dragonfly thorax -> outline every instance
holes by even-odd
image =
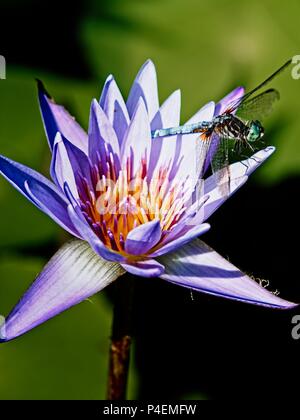
[[[227,114],[218,116],[214,120],[214,129],[221,137],[230,139],[234,140],[247,141],[248,131],[249,133],[249,128],[243,121],[231,114]]]
[[[225,138],[247,143],[248,142],[254,142],[261,138],[264,134],[264,130],[262,126],[259,121],[252,121],[248,124],[243,122],[242,120],[231,114],[225,114],[215,118],[213,124],[213,129],[220,135]]]

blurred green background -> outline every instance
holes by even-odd
[[[1,0],[0,54],[7,58],[7,80],[0,80],[0,153],[47,174],[50,156],[37,105],[35,77],[42,79],[57,102],[65,104],[82,124],[87,127],[90,102],[93,97],[99,97],[103,83],[108,74],[113,73],[125,97],[140,66],[150,57],[157,67],[160,98],[161,102],[176,88],[182,89],[182,122],[209,100],[218,100],[236,86],[253,87],[292,56],[300,54],[299,1],[291,0],[285,4],[278,0],[229,1],[221,0],[138,0],[80,1],[73,4],[56,0],[49,2]],[[158,281],[140,286],[140,302],[135,311],[143,311],[136,326],[136,337],[130,377],[129,398],[211,398],[239,392],[238,381],[242,380],[237,368],[232,372],[220,356],[212,357],[204,368],[200,358],[219,353],[216,348],[218,341],[211,332],[220,312],[225,312],[228,326],[219,333],[230,337],[226,355],[234,366],[233,351],[238,348],[250,357],[254,357],[255,342],[269,354],[279,352],[278,344],[283,346],[283,352],[294,351],[289,339],[289,317],[200,296],[192,301],[188,292]],[[288,232],[297,222],[297,213],[293,201],[299,192],[300,158],[299,80],[293,80],[288,71],[272,84],[281,91],[281,100],[266,123],[266,143],[277,145],[277,153],[255,175],[247,188],[213,219],[215,225],[208,242],[244,269],[258,276],[269,278],[274,289],[278,287],[284,296],[296,300],[300,298],[300,289],[293,274],[296,268],[288,248]],[[108,350],[112,308],[110,290],[70,310],[17,340],[0,346],[0,399],[99,399],[105,396]],[[0,314],[7,314],[50,257],[66,238],[61,229],[24,199],[4,179],[0,179]],[[235,385],[227,387],[226,375],[236,375]],[[263,369],[259,358],[251,362],[256,369]],[[240,324],[241,316],[248,325],[248,335]],[[256,332],[250,341],[249,331],[254,328]],[[240,244],[247,240],[243,253]],[[253,232],[259,235],[259,246]],[[269,371],[269,387],[273,377]],[[247,380],[243,385],[252,389]]]

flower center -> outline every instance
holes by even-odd
[[[77,183],[82,213],[93,230],[106,246],[116,251],[124,253],[124,246],[128,233],[138,226],[156,219],[160,220],[163,238],[174,228],[185,210],[184,189],[184,181],[177,185],[169,181],[170,165],[157,169],[151,178],[147,177],[148,169],[146,159],[142,159],[138,169],[133,177],[133,159],[128,158],[126,164],[121,167],[111,153],[107,157],[105,166],[98,157],[96,164],[90,166],[90,180],[77,173]]]

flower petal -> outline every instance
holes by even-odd
[[[161,256],[167,253],[172,252],[178,248],[183,246],[197,237],[205,233],[210,229],[210,225],[207,223],[205,223],[198,226],[194,226],[189,228],[186,232],[180,235],[175,239],[157,250],[149,255],[152,257],[156,257]]]
[[[46,178],[37,172],[19,163],[13,161],[5,157],[0,155],[0,173],[20,192],[35,205],[41,210],[51,217],[57,223],[72,234],[78,236],[77,230],[74,227],[69,217],[67,209],[68,204],[64,196],[55,185]]]
[[[204,218],[200,219],[200,211],[209,198],[209,195],[203,195],[198,201],[198,202],[193,205],[186,210],[184,214],[180,219],[175,226],[173,226],[172,230],[168,232],[160,242],[159,246],[164,246],[177,239],[188,231],[191,227],[202,224]],[[194,223],[195,217],[199,213],[199,218]]]
[[[106,81],[103,90],[100,100],[100,105],[106,114],[108,119],[113,127],[118,138],[119,144],[121,146],[125,133],[129,124],[129,117],[127,108],[122,95],[113,77],[114,76],[109,76]]]
[[[151,130],[154,130],[162,128],[175,127],[179,125],[180,123],[181,96],[181,92],[179,88],[171,94],[165,101],[161,106],[154,117],[151,123]]]
[[[88,157],[85,153],[70,142],[66,139],[63,139],[63,142],[68,155],[69,161],[70,161],[75,178],[77,184],[78,175],[86,179],[89,185],[92,185],[91,174],[91,168],[90,161]]]
[[[140,98],[143,98],[145,104],[147,109],[150,121],[153,119],[158,110],[159,106],[156,71],[153,63],[151,60],[147,60],[140,70],[134,82],[128,97],[127,103],[127,107],[130,117],[132,117],[136,108]]]
[[[211,121],[214,115],[215,111],[215,103],[212,101],[206,104],[191,117],[185,124],[187,125],[201,122],[202,121]]]
[[[9,315],[0,329],[0,341],[9,341],[23,334],[72,306],[81,302],[101,290],[125,272],[118,263],[108,262],[102,259],[92,250],[88,244],[82,241],[74,240],[64,245],[51,259],[29,289]]]
[[[151,146],[151,151],[148,174],[151,178],[156,168],[159,169],[173,164],[176,158],[177,140],[177,136],[172,136],[172,137],[153,139]],[[180,90],[177,90],[169,96],[159,109],[151,123],[151,130],[160,129],[158,128],[174,127],[178,126],[180,122],[181,94]]]
[[[199,206],[197,200],[189,210],[196,213],[194,218],[189,218],[189,224],[195,225],[201,223],[206,220],[230,197],[242,186],[244,185],[247,180],[249,175],[267,159],[274,152],[275,148],[270,146],[256,153],[251,157],[245,160],[231,164],[229,168],[230,175],[229,186],[227,182],[220,185],[217,184],[218,177],[217,173],[212,175],[204,181],[204,193],[209,194],[209,198],[203,207]],[[200,192],[200,197],[202,197],[203,192]],[[201,210],[197,211],[197,206]],[[228,194],[224,192],[228,190]]]
[[[199,169],[197,163],[197,140],[199,136],[199,133],[195,134],[191,134],[177,137],[177,143],[176,158],[171,173],[171,177],[182,180],[189,176],[189,188],[191,194],[194,189],[196,183],[197,183],[199,176]],[[205,121],[209,121],[213,118],[215,106],[214,102],[210,102],[201,108],[186,124],[191,124],[195,122]]]
[[[209,198],[203,207],[196,215],[195,218],[190,220],[190,224],[193,224],[205,221],[229,198],[240,188],[245,184],[248,179],[249,178],[246,176],[235,178],[230,178],[229,184],[223,185],[216,186],[214,190],[209,193]],[[229,193],[224,195],[224,188],[225,190],[229,187]]]
[[[267,159],[275,152],[276,148],[273,146],[268,146],[268,147],[257,152],[249,158],[233,165],[230,172],[236,174],[244,170],[246,165],[246,175],[249,176]]]
[[[59,131],[71,142],[86,153],[88,149],[88,140],[86,132],[82,128],[75,120],[65,109],[63,106],[56,104],[46,91],[41,81],[38,81],[38,93],[40,109],[43,120],[46,133],[51,150],[53,149],[56,133]]]
[[[70,205],[68,207],[68,213],[72,222],[80,234],[82,239],[86,240],[94,250],[98,254],[103,258],[108,261],[119,262],[123,262],[127,259],[118,253],[113,251],[104,245],[104,244],[93,231],[82,214],[81,209],[80,209],[76,200],[72,194],[67,183],[66,182],[64,187],[66,195],[70,201]]]
[[[111,153],[115,156],[119,156],[120,152],[118,140],[115,132],[111,124],[103,110],[99,104],[96,99],[93,99],[91,106],[89,128],[89,135],[88,146],[89,148],[88,155],[92,162],[98,163],[98,154],[102,165],[105,169],[107,162],[109,153]]]
[[[222,114],[228,107],[230,105],[239,99],[243,96],[245,91],[243,87],[238,87],[235,89],[227,95],[216,104],[215,112],[215,116]]]
[[[65,201],[61,202],[54,198],[52,192],[47,191],[47,189],[43,188],[40,184],[36,183],[31,180],[25,180],[25,186],[26,190],[33,201],[38,208],[54,220],[58,224],[64,229],[81,240],[81,236],[73,224],[69,216],[66,205]]]
[[[54,142],[52,157],[50,168],[50,173],[52,178],[58,187],[63,191],[64,187],[64,183],[67,182],[73,194],[77,199],[78,193],[73,169],[64,143],[61,134],[57,132]]]
[[[114,78],[112,74],[110,74],[106,79],[102,90],[100,98],[99,103],[102,109],[103,109],[104,104],[106,100],[107,95],[109,88],[111,82]]]
[[[152,248],[157,244],[161,237],[161,229],[159,220],[153,220],[153,221],[140,225],[134,229],[129,232],[125,242],[125,249],[126,253],[134,255],[141,255],[145,254]]]
[[[267,159],[274,153],[276,147],[270,146],[257,152],[249,158],[239,162],[234,163],[230,165],[230,179],[236,179],[240,178],[244,176],[248,176],[263,163]],[[205,180],[204,186],[204,190],[205,194],[210,194],[211,191],[217,187],[217,178],[214,174]]]
[[[195,290],[218,296],[254,304],[276,308],[287,309],[297,306],[296,304],[282,299],[268,291],[238,269],[203,242],[197,239],[191,243],[179,249],[175,252],[159,258],[160,262],[165,265],[165,272],[160,277],[173,283]]]
[[[132,173],[133,177],[139,169],[141,162],[145,159],[148,163],[150,156],[152,138],[151,140],[151,134],[149,118],[143,100],[139,98],[138,104],[129,126],[124,139],[121,152],[122,166],[126,167],[128,159],[130,160]]]
[[[263,163],[267,159],[274,153],[275,147],[269,145],[268,147],[257,152],[250,157],[246,159],[239,162],[234,163],[230,165],[230,176],[233,180],[244,176],[248,176]],[[217,187],[216,181],[217,177],[214,174],[205,180],[204,187],[205,193],[207,194]]]
[[[164,271],[164,266],[155,260],[154,259],[150,259],[148,260],[141,261],[135,262],[121,263],[121,266],[128,272],[134,275],[151,278],[160,276]]]

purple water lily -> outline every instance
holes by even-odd
[[[39,83],[39,103],[52,156],[50,172],[53,182],[31,169],[2,156],[0,158],[0,170],[3,176],[35,205],[71,234],[78,238],[64,245],[53,257],[6,319],[0,330],[1,341],[11,340],[99,291],[126,272],[145,277],[158,277],[191,289],[236,300],[277,308],[290,308],[296,305],[270,293],[197,238],[211,228],[205,221],[227,198],[219,187],[214,176],[209,177],[199,184],[199,172],[196,163],[196,135],[180,136],[156,140],[151,140],[151,130],[178,125],[180,116],[180,90],[176,91],[159,107],[155,67],[151,61],[147,61],[136,76],[126,104],[112,75],[106,80],[100,100],[92,100],[88,135],[63,107],[54,102]],[[253,158],[230,165],[230,195],[243,185],[251,173],[273,153],[274,148],[270,147],[255,154]],[[237,88],[217,104],[210,102],[199,110],[187,123],[209,120],[223,111],[229,102],[243,94],[243,88]],[[213,154],[216,144],[212,144],[209,154]]]

